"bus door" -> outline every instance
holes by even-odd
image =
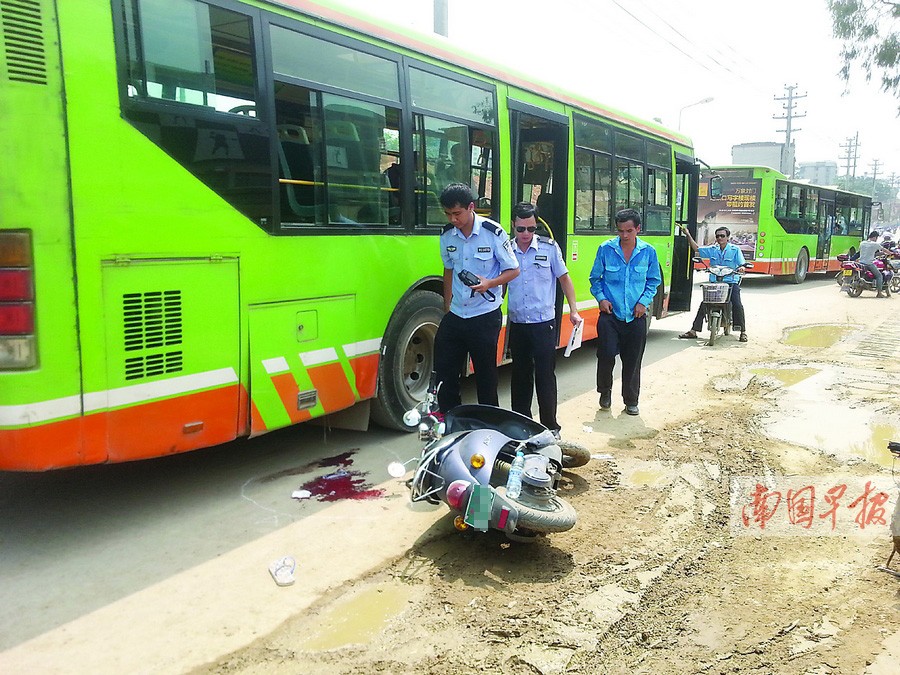
[[[511,120],[513,165],[512,205],[521,202],[530,202],[537,207],[539,216],[546,224],[547,233],[559,244],[565,261],[567,254],[568,136],[568,118],[564,115],[509,99]],[[558,289],[556,301],[557,319],[561,317],[564,298],[564,294]],[[557,320],[557,330],[561,322]]]
[[[697,216],[700,170],[699,166],[692,158],[676,154],[675,224],[685,226],[696,239],[697,236]],[[693,265],[691,261],[691,251],[687,238],[676,228],[673,243],[672,273],[668,304],[668,312],[689,310],[691,301]]]
[[[819,205],[817,228],[818,238],[817,243],[816,260],[811,262],[811,271],[827,271],[828,267],[828,259],[830,255],[831,239],[833,232],[835,221],[835,201],[820,200]]]

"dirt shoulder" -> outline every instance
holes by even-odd
[[[599,459],[567,475],[562,491],[579,512],[577,528],[530,546],[511,543],[496,533],[454,533],[447,516],[434,523],[427,539],[387,565],[325,597],[262,640],[199,670],[218,673],[406,673],[511,672],[521,673],[684,672],[874,673],[892,670],[900,656],[900,604],[897,579],[875,569],[891,551],[886,525],[859,532],[844,522],[840,533],[823,536],[735,531],[733,477],[769,477],[773,482],[797,476],[811,477],[826,487],[836,480],[873,479],[897,498],[887,463],[863,449],[843,455],[817,440],[817,420],[808,418],[801,393],[828,409],[865,411],[869,416],[848,432],[864,440],[873,435],[871,419],[886,419],[884,434],[897,430],[896,387],[841,386],[840,382],[893,382],[899,372],[900,336],[892,336],[900,305],[879,305],[879,319],[871,319],[874,300],[854,303],[822,283],[807,293],[812,309],[773,309],[746,346],[729,339],[712,349],[675,338],[683,327],[660,322],[653,339],[671,341],[672,354],[645,367],[640,418],[596,410],[596,394],[588,393],[563,405],[563,424],[569,437],[612,459]],[[783,330],[799,326],[815,326],[796,345]],[[800,441],[782,440],[793,428]],[[834,306],[841,306],[841,321],[833,321]]]

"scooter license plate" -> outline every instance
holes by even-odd
[[[843,275],[846,276],[852,276],[854,270],[846,269],[844,270],[843,271]]]
[[[489,530],[491,512],[494,495],[494,493],[490,486],[476,484],[473,487],[466,510],[464,518],[464,522],[474,529],[482,531]]]

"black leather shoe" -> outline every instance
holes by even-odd
[[[639,409],[637,405],[626,405],[625,410],[626,414],[634,416],[639,415]]]
[[[611,405],[611,391],[605,391],[600,393],[599,402],[599,408],[606,410],[610,409]]]

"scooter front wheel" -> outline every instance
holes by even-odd
[[[552,496],[546,503],[546,508],[538,508],[525,504],[518,500],[513,500],[518,511],[518,516],[516,533],[526,537],[533,533],[551,533],[568,531],[575,525],[577,518],[575,510],[568,502],[557,496]],[[505,487],[496,488],[498,492],[505,495]]]
[[[714,346],[717,338],[721,320],[721,315],[717,313],[710,315],[708,323],[709,327],[710,335],[708,343],[709,346]]]
[[[565,469],[580,467],[585,465],[591,460],[591,453],[589,449],[579,444],[569,441],[560,441],[558,444],[562,453],[562,465]]]

